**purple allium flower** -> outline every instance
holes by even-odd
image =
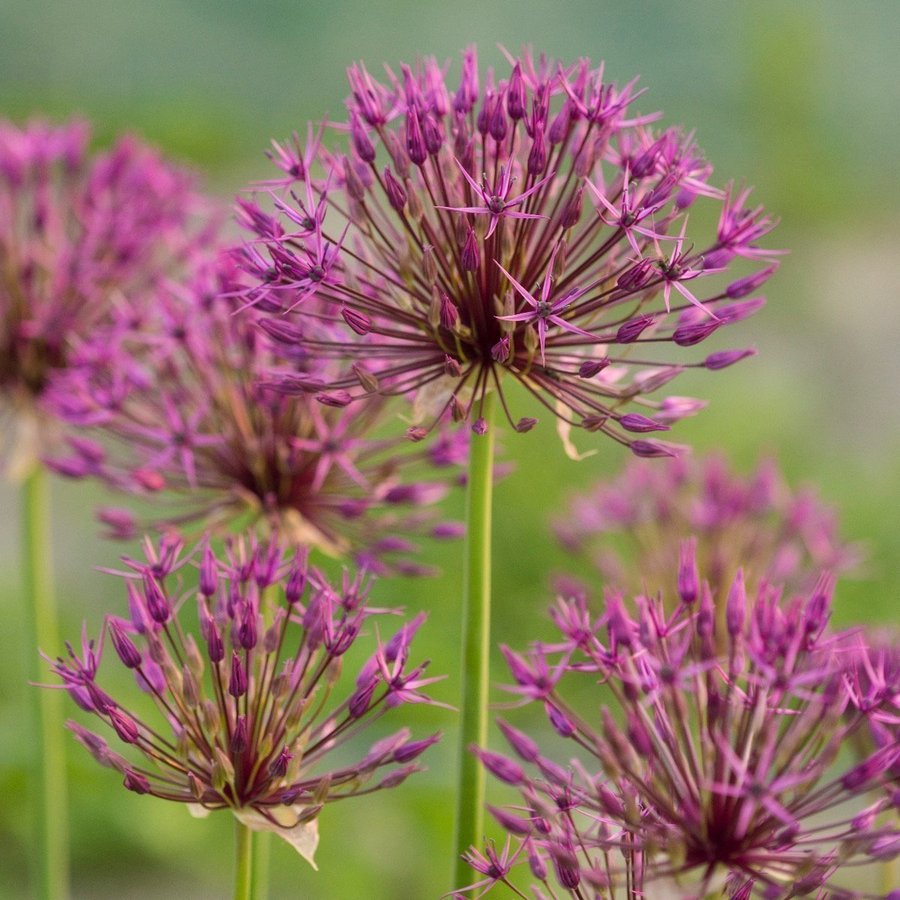
[[[378,83],[360,64],[349,69],[348,121],[331,127],[344,134],[343,150],[325,150],[322,130],[274,157],[286,177],[270,183],[276,216],[246,203],[241,218],[254,237],[237,255],[256,283],[242,295],[246,304],[292,311],[311,337],[322,323],[365,337],[364,365],[380,394],[417,393],[419,419],[411,431],[418,438],[446,411],[481,432],[483,397],[496,390],[506,411],[507,374],[517,380],[557,417],[566,448],[571,426],[604,432],[641,456],[673,455],[673,447],[643,434],[661,432],[702,405],[649,398],[686,367],[721,369],[753,351],[720,349],[692,361],[681,352],[758,309],[764,301],[755,293],[774,269],[778,252],[758,246],[774,224],[744,190],[709,185],[710,167],[689,136],[676,128],[653,129],[658,115],[632,112],[636,81],[619,87],[582,60],[568,67],[525,53],[501,80],[489,68],[480,85],[475,50],[464,53],[460,86],[453,92],[434,58],[389,74],[387,84]],[[347,338],[329,331],[314,338],[317,355],[342,365],[328,380],[329,389],[353,399],[374,391],[347,368]],[[688,233],[687,211],[697,197],[720,210],[718,228],[710,237]],[[524,432],[536,423],[528,417],[514,426]],[[720,276],[741,259],[735,274]],[[288,350],[293,340],[275,338]]]
[[[77,343],[105,321],[121,304],[150,305],[161,278],[185,270],[195,248],[207,239],[211,208],[196,192],[192,177],[164,161],[158,154],[132,138],[122,138],[112,149],[92,156],[87,151],[89,128],[79,121],[57,127],[35,120],[21,127],[0,120],[0,430],[13,437],[0,441],[0,459],[11,469],[23,471],[34,461],[38,446],[46,450],[41,398],[53,373],[65,368]]]
[[[227,296],[235,287],[233,266],[224,255],[200,268],[190,285],[170,285],[159,291],[154,309],[137,316],[128,311],[117,324],[86,339],[67,372],[56,380],[49,393],[56,414],[79,429],[69,440],[69,454],[47,461],[58,473],[73,477],[94,476],[121,490],[170,502],[161,523],[202,522],[206,527],[229,526],[244,515],[261,521],[270,531],[296,543],[317,546],[331,553],[351,553],[372,572],[390,567],[411,574],[427,570],[409,557],[418,549],[408,536],[419,534],[449,535],[447,522],[437,528],[427,508],[446,494],[448,482],[437,477],[447,461],[429,448],[413,449],[401,438],[378,439],[373,433],[385,413],[385,401],[377,396],[351,409],[319,402],[305,392],[273,391],[261,382],[276,364],[255,312],[234,316]],[[138,529],[132,516],[122,510],[107,510],[100,514],[113,533],[128,537]],[[294,378],[307,372],[305,344],[295,346]],[[297,331],[283,319],[262,322],[267,331]],[[417,468],[425,480],[411,480]]]
[[[342,677],[343,657],[357,640],[363,640],[368,619],[393,611],[367,608],[368,583],[363,576],[344,576],[341,587],[333,587],[286,544],[235,539],[224,557],[215,557],[207,544],[186,555],[177,539],[170,536],[151,549],[146,562],[128,561],[129,618],[108,617],[105,631],[121,663],[132,671],[142,692],[122,705],[98,684],[103,645],[83,637],[80,652],[68,644],[68,657],[51,663],[74,701],[115,733],[124,755],[111,749],[105,738],[72,721],[69,728],[100,763],[118,770],[129,790],[187,804],[197,815],[228,808],[250,829],[275,831],[311,863],[318,839],[317,819],[326,803],[394,786],[421,768],[416,760],[440,735],[413,741],[407,727],[381,739],[353,759],[347,744],[359,747],[360,731],[400,704],[433,703],[421,690],[440,678],[424,677],[425,665],[408,665],[410,643],[425,617],[404,623],[389,641],[374,640],[375,648],[350,684]],[[195,613],[184,613],[191,594],[172,575],[200,553],[200,571]]]
[[[790,491],[773,460],[765,460],[747,477],[735,474],[721,456],[709,455],[653,462],[631,461],[615,480],[600,483],[572,500],[564,516],[557,518],[553,526],[561,543],[572,555],[590,562],[608,582],[628,591],[669,592],[676,584],[672,573],[678,573],[678,597],[688,599],[687,592],[697,597],[697,572],[681,565],[686,539],[692,538],[698,562],[709,584],[716,605],[724,610],[725,595],[738,568],[743,568],[751,592],[762,581],[785,586],[788,591],[812,589],[823,569],[836,573],[854,566],[860,550],[840,540],[835,512],[823,504],[811,489]]]
[[[589,896],[616,888],[615,896],[707,896],[726,883],[741,897],[784,898],[824,891],[834,898],[874,896],[840,887],[834,876],[841,869],[897,856],[899,850],[897,772],[900,749],[896,734],[854,765],[842,756],[856,733],[896,710],[886,692],[868,691],[869,703],[860,704],[847,668],[846,639],[825,629],[830,600],[828,582],[786,602],[774,588],[763,586],[749,599],[740,574],[730,588],[725,636],[719,635],[708,582],[701,582],[697,601],[676,600],[670,613],[661,598],[636,597],[636,616],[631,619],[619,595],[609,593],[603,614],[593,618],[584,599],[561,600],[552,614],[561,636],[554,644],[536,644],[526,658],[508,651],[517,694],[541,702],[553,733],[577,746],[578,758],[541,749],[533,739],[505,722],[500,724],[516,758],[505,762],[497,752],[482,756],[488,769],[516,787],[519,804],[494,812],[500,825],[526,847],[534,878],[549,896]]]

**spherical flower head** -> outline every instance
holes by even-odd
[[[585,892],[630,888],[623,896],[707,896],[727,886],[731,897],[785,898],[806,893],[844,898],[873,896],[840,888],[841,870],[890,858],[898,853],[896,772],[900,751],[896,738],[883,744],[857,763],[847,762],[845,752],[867,724],[891,712],[891,699],[873,690],[870,704],[857,704],[848,671],[845,636],[828,631],[829,582],[787,601],[769,586],[750,597],[740,576],[730,587],[724,640],[719,640],[708,583],[702,581],[698,601],[676,600],[668,613],[662,600],[637,596],[632,617],[619,595],[609,594],[603,611],[594,615],[583,598],[560,601],[551,613],[560,633],[558,641],[533,646],[528,664],[508,650],[515,693],[541,706],[563,749],[545,748],[509,723],[500,723],[513,756],[479,752],[486,769],[520,794],[516,805],[493,811],[500,825],[527,850],[535,885],[549,896],[586,896]],[[574,760],[566,746],[578,745]]]
[[[102,325],[122,303],[150,305],[160,278],[188,269],[194,248],[206,240],[212,205],[197,194],[192,176],[163,160],[158,154],[131,137],[122,138],[112,149],[95,154],[88,153],[89,128],[79,120],[57,127],[35,120],[21,127],[5,120],[0,122],[0,430],[13,437],[0,442],[0,462],[14,474],[23,475],[35,459],[38,446],[45,451],[48,419],[40,401],[53,374],[66,368],[81,340]]]
[[[601,482],[573,498],[564,514],[556,519],[553,526],[563,547],[577,559],[590,563],[608,582],[628,591],[662,592],[674,601],[698,599],[697,566],[704,572],[717,607],[723,610],[727,593],[738,567],[742,569],[751,592],[762,582],[783,585],[788,592],[812,589],[823,569],[837,574],[854,566],[860,551],[840,539],[836,512],[825,505],[811,489],[790,490],[773,459],[763,460],[747,477],[735,473],[720,455],[707,455],[649,462],[634,459],[614,480]]]
[[[704,404],[651,397],[687,366],[719,370],[753,351],[719,349],[698,358],[690,350],[721,328],[748,317],[764,303],[756,292],[773,270],[778,253],[758,246],[773,225],[762,209],[749,203],[749,190],[711,186],[711,168],[688,135],[675,128],[654,129],[658,115],[634,112],[635,80],[620,86],[582,60],[570,66],[522,55],[505,78],[479,72],[474,50],[466,51],[459,88],[448,85],[443,69],[431,57],[389,73],[384,85],[359,66],[350,68],[349,121],[327,127],[343,136],[342,147],[327,150],[322,128],[294,150],[295,166],[275,158],[285,177],[269,182],[279,228],[261,206],[243,218],[253,237],[239,258],[256,283],[245,294],[247,303],[291,311],[299,322],[322,319],[305,315],[313,297],[325,304],[327,320],[366,338],[366,362],[382,393],[419,395],[417,433],[448,412],[482,432],[484,397],[494,391],[509,418],[506,396],[510,378],[520,383],[557,418],[566,448],[575,453],[567,434],[573,426],[604,433],[641,456],[671,456],[676,449],[655,436]],[[347,368],[346,340],[336,337],[319,341],[316,354],[345,364],[329,385],[356,398],[368,392]],[[716,233],[702,237],[688,229],[688,212],[695,200],[720,210]],[[530,430],[536,419],[509,421],[520,431]]]
[[[197,815],[228,808],[250,829],[275,831],[312,864],[318,838],[318,816],[329,802],[396,786],[421,767],[416,760],[440,735],[413,741],[406,727],[360,751],[360,731],[398,706],[432,702],[422,689],[439,678],[424,677],[425,664],[409,664],[410,644],[424,617],[404,623],[388,641],[382,641],[372,620],[395,611],[367,607],[368,583],[364,575],[346,575],[339,586],[332,585],[286,543],[258,544],[253,538],[232,540],[225,555],[215,555],[207,544],[187,553],[172,534],[156,545],[148,544],[147,560],[127,560],[128,618],[108,617],[105,632],[120,663],[133,672],[139,692],[121,703],[98,685],[104,643],[83,638],[80,653],[68,644],[68,658],[51,662],[65,689],[82,709],[98,718],[123,753],[111,749],[105,737],[70,722],[74,734],[98,761],[119,771],[128,790],[186,804]],[[344,655],[359,641],[369,640],[374,648],[353,682],[342,675]],[[187,590],[182,577],[190,563],[200,567],[199,591]]]
[[[168,526],[194,521],[208,528],[232,528],[237,522],[253,520],[265,531],[334,555],[350,555],[373,571],[392,569],[413,574],[428,570],[416,560],[415,536],[453,534],[452,523],[437,523],[431,507],[447,493],[449,467],[426,446],[411,448],[401,436],[379,439],[374,435],[385,415],[385,400],[376,396],[350,410],[339,403],[321,403],[305,392],[264,383],[278,361],[270,351],[266,331],[289,332],[299,340],[296,327],[284,321],[262,322],[256,311],[233,315],[237,273],[227,254],[209,255],[190,282],[161,287],[154,308],[138,316],[130,310],[113,325],[86,338],[71,366],[53,384],[47,398],[58,416],[78,429],[67,451],[47,461],[57,472],[70,477],[95,477],[126,493],[152,497],[163,509],[155,523]],[[101,516],[113,535],[129,537],[139,528],[133,516],[122,510],[103,510]],[[303,379],[310,375],[305,344],[296,344],[290,378]]]

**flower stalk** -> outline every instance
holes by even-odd
[[[255,841],[252,830],[235,817],[235,877],[234,900],[252,900],[254,884],[253,872],[254,850]]]
[[[494,450],[493,397],[487,394],[481,409],[481,417],[488,430],[471,442],[467,493],[464,592],[462,615],[462,679],[455,849],[457,884],[463,884],[469,868],[461,856],[474,844],[482,839],[485,786],[485,773],[477,758],[468,751],[471,745],[485,746],[487,738],[487,712],[489,680],[491,588],[491,538]]]
[[[35,895],[43,900],[59,900],[68,896],[68,826],[63,731],[62,698],[57,692],[30,690],[34,736],[32,804],[35,836],[33,870],[36,888]],[[59,630],[50,559],[50,527],[48,482],[45,470],[36,465],[24,482],[22,493],[22,546],[27,636],[25,644],[30,650],[29,681],[39,682],[43,675],[40,657],[34,648],[42,648],[52,653],[59,645]]]

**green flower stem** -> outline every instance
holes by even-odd
[[[271,843],[272,834],[267,832],[255,832],[252,839],[252,863],[251,900],[267,900],[269,893],[269,886]]]
[[[35,830],[33,875],[35,879],[35,896],[45,900],[62,900],[69,895],[68,820],[62,692],[29,686],[34,734],[32,756],[34,767],[32,797]],[[39,651],[54,656],[60,652],[59,628],[52,578],[52,558],[50,537],[49,488],[46,471],[37,465],[23,484],[21,514],[22,536],[24,606],[27,628],[25,650],[29,662],[27,668],[30,683],[37,684],[47,681],[47,672]]]
[[[254,832],[235,817],[235,875],[234,900],[251,900],[253,887],[253,858]]]
[[[455,842],[456,864],[453,887],[458,888],[471,881],[472,871],[460,857],[473,845],[480,846],[483,837],[485,774],[482,766],[467,748],[473,744],[485,747],[487,740],[490,637],[491,563],[491,531],[494,446],[493,396],[488,394],[481,411],[488,429],[484,436],[473,435],[470,448],[467,493],[464,586],[462,613],[462,693],[458,773],[458,788]]]

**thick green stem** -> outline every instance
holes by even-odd
[[[253,856],[254,832],[235,817],[235,865],[234,900],[251,900],[253,879]]]
[[[252,845],[253,849],[251,895],[251,900],[267,900],[269,893],[270,856],[271,852],[271,833],[265,832],[258,832],[253,835]]]
[[[485,774],[482,766],[469,750],[470,745],[486,746],[487,737],[490,636],[491,564],[491,531],[494,445],[493,398],[488,394],[481,412],[489,429],[484,436],[473,436],[470,449],[467,493],[464,586],[462,613],[462,692],[458,773],[458,791],[455,845],[456,861],[454,887],[458,888],[472,881],[472,871],[459,857],[473,845],[480,847],[483,837]]]
[[[35,831],[33,876],[35,880],[35,896],[45,900],[61,900],[69,896],[68,851],[68,821],[62,692],[29,686],[34,737],[31,754],[34,762],[31,794]],[[47,681],[47,672],[38,650],[54,657],[60,650],[58,619],[52,580],[52,558],[50,536],[49,489],[46,472],[37,465],[25,482],[22,494],[22,559],[25,616],[27,631],[25,643],[30,683],[37,684]]]

